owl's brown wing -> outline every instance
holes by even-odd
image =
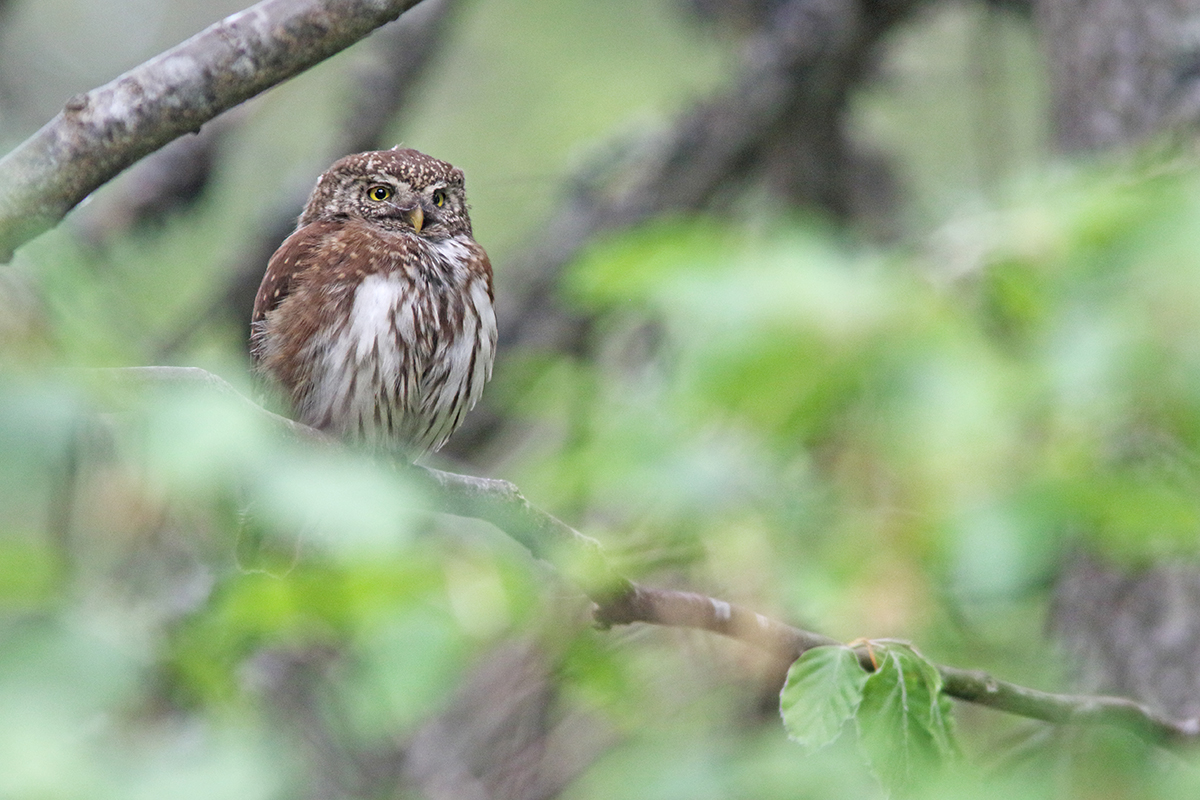
[[[255,299],[250,328],[250,354],[256,365],[262,361],[266,315],[281,305],[286,298],[298,287],[300,276],[316,265],[326,244],[344,226],[328,221],[318,221],[302,227],[294,232],[283,242],[270,259]]]
[[[327,239],[339,226],[335,223],[320,221],[299,228],[284,241],[269,260],[268,266],[255,298],[251,325],[256,325],[264,319],[267,313],[276,308],[291,293],[295,277],[312,265],[314,252],[318,251]]]

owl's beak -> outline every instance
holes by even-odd
[[[416,232],[419,233],[423,227],[424,221],[424,212],[420,206],[417,206],[405,213],[407,217]]]

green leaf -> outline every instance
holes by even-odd
[[[857,715],[860,745],[874,773],[889,789],[903,789],[934,773],[942,763],[957,755],[949,700],[942,694],[942,679],[934,665],[908,645],[890,644],[883,650],[875,650],[880,668],[866,679]]]
[[[781,696],[780,707],[785,727],[790,737],[811,753],[831,743],[839,736],[846,721],[853,717],[862,699],[862,692],[869,675],[860,667],[856,654],[849,647],[832,646],[815,648],[808,651],[791,666]]]
[[[711,219],[666,218],[618,234],[600,237],[586,249],[566,278],[566,292],[578,302],[593,307],[648,300],[661,293],[664,286],[688,277],[718,271],[727,265],[736,252],[737,233]]]

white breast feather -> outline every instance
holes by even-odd
[[[497,338],[496,318],[485,281],[468,277],[459,265],[472,255],[466,246],[454,240],[444,240],[431,247],[442,260],[451,283],[466,284],[468,301],[463,311],[462,333],[448,341],[438,341],[427,364],[418,363],[414,346],[418,336],[417,326],[440,326],[438,303],[414,297],[397,273],[367,275],[356,289],[348,322],[332,337],[310,345],[316,366],[303,417],[312,424],[325,419],[341,434],[377,443],[406,442],[416,451],[437,450],[458,426],[465,414],[476,404],[491,373]],[[398,405],[399,398],[407,398],[407,404]]]
[[[395,387],[397,393],[405,388],[409,378],[405,355],[410,347],[401,348],[391,323],[396,320],[398,333],[409,343],[414,333],[411,318],[411,299],[398,276],[374,274],[366,277],[356,289],[348,322],[328,343],[313,342],[319,364],[315,372],[310,416],[314,419],[330,418],[338,432],[372,440],[385,436],[386,430],[376,430],[376,401],[380,386]],[[399,325],[402,319],[409,320],[402,331]]]

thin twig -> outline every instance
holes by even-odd
[[[705,630],[732,638],[792,661],[814,647],[840,645],[837,640],[780,622],[738,605],[697,593],[646,587],[624,578],[611,567],[599,543],[527,501],[514,484],[501,480],[469,476],[418,466],[412,468],[412,476],[430,491],[436,511],[488,521],[528,549],[536,557],[550,561],[579,586],[595,604],[594,617],[600,628],[639,623]],[[1102,724],[1126,728],[1157,744],[1168,746],[1192,745],[1200,739],[1200,719],[1172,720],[1139,703],[1120,697],[1050,693],[999,680],[986,673],[938,665],[947,696],[1020,716],[1058,724]],[[239,398],[293,435],[329,446],[338,446],[329,435],[262,409],[221,378],[200,368],[145,367],[104,371],[125,378],[168,384],[201,383],[225,395]],[[868,671],[871,662],[863,655],[859,660]]]
[[[1104,724],[1127,728],[1159,745],[1194,745],[1200,738],[1200,719],[1175,720],[1164,716],[1146,705],[1127,698],[1101,695],[1074,695],[1050,693],[999,680],[984,672],[939,665],[944,691],[953,697],[1017,715],[1058,724]]]

